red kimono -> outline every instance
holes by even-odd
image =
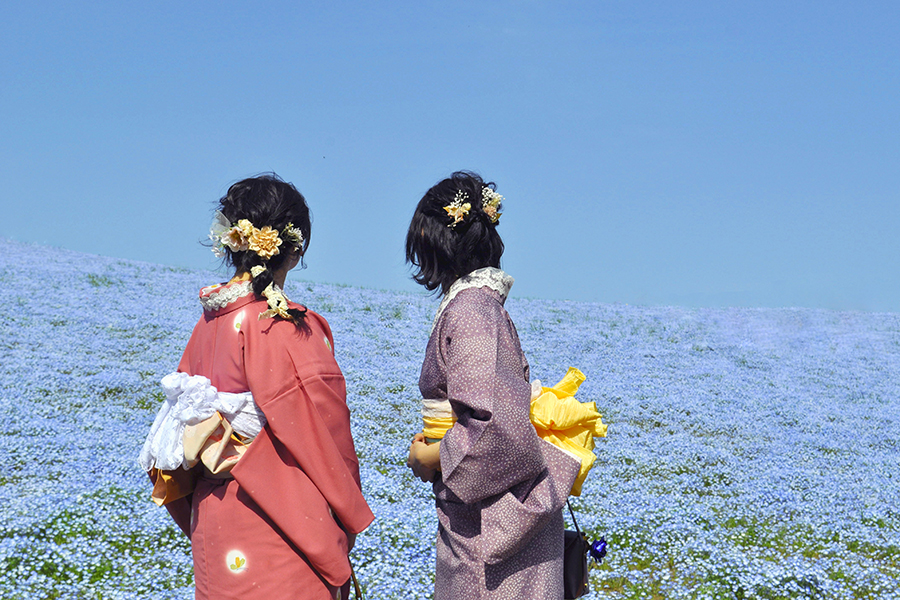
[[[359,468],[351,433],[344,378],[334,358],[332,334],[325,319],[309,310],[306,315],[306,332],[300,331],[293,323],[280,319],[257,319],[269,306],[253,294],[233,299],[222,293],[227,287],[205,288],[200,296],[219,295],[226,299],[206,308],[194,330],[178,368],[183,373],[206,376],[220,392],[250,392],[268,422],[231,471],[232,479],[201,478],[193,494],[165,505],[174,519],[191,539],[195,573],[196,598],[262,598],[266,600],[335,598],[336,589],[347,585],[350,575],[347,532],[357,534],[375,519],[361,493]]]

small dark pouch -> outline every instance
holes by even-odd
[[[564,598],[570,600],[583,596],[589,592],[588,577],[588,554],[590,547],[587,537],[580,530],[571,507],[567,500],[567,505],[575,527],[575,531],[569,530],[564,530],[564,566],[563,570]]]

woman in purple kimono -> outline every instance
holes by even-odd
[[[432,326],[419,381],[426,431],[413,437],[407,464],[422,481],[432,481],[439,523],[436,555],[435,600],[488,599],[563,599],[563,519],[561,511],[580,466],[578,460],[538,437],[530,419],[531,390],[528,366],[513,323],[503,305],[514,280],[499,268],[504,245],[497,231],[502,199],[493,186],[472,173],[458,172],[429,189],[416,208],[406,239],[406,258],[416,268],[412,279],[443,296]]]

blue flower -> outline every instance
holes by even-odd
[[[605,539],[601,537],[600,539],[595,541],[590,545],[589,552],[590,557],[598,564],[602,562],[607,553],[607,543]]]
[[[679,309],[512,298],[507,303],[535,378],[550,380],[574,363],[590,376],[578,393],[582,401],[596,401],[610,434],[597,442],[597,461],[580,497],[571,499],[582,530],[596,540],[602,531],[616,551],[602,558],[602,539],[591,545],[604,564],[592,572],[592,589],[617,588],[621,600],[645,598],[650,587],[669,600],[720,597],[762,597],[900,600],[900,487],[895,483],[900,450],[900,314],[791,309]],[[0,598],[192,599],[191,546],[166,513],[150,502],[148,480],[135,459],[161,401],[159,379],[174,369],[200,313],[197,290],[229,276],[95,256],[0,239],[0,358],[0,407],[4,428],[0,445]],[[433,587],[436,521],[432,488],[413,479],[405,464],[408,441],[420,426],[418,376],[436,301],[423,295],[288,280],[287,295],[327,317],[334,333],[337,359],[345,375],[364,493],[378,518],[358,539],[351,558],[368,597],[383,599],[429,598]]]

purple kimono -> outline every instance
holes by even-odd
[[[531,392],[528,367],[514,325],[502,304],[512,280],[501,271],[489,267],[468,275],[469,285],[451,291],[437,317],[427,348],[419,383],[423,398],[448,399],[458,420],[441,441],[441,474],[434,487],[439,524],[436,559],[435,600],[465,599],[562,600],[563,527],[562,509],[579,468],[578,461],[538,437],[529,419]],[[505,277],[508,285],[477,287],[479,271],[491,271],[493,278]]]

